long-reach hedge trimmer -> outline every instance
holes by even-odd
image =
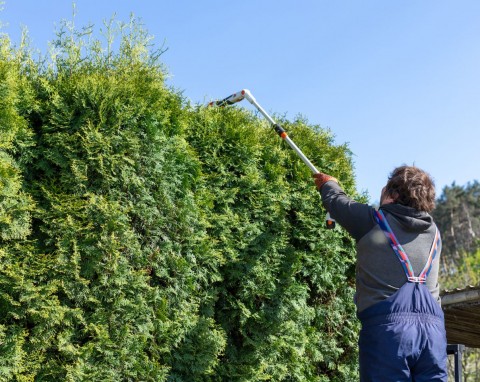
[[[269,121],[274,129],[281,138],[288,143],[288,144],[309,168],[313,174],[320,173],[311,162],[290,138],[285,130],[271,118],[269,114],[260,106],[249,90],[244,89],[239,92],[233,94],[221,100],[210,102],[210,105],[214,105],[222,107],[227,105],[231,105],[240,101],[246,99]],[[326,223],[327,228],[331,229],[335,228],[335,221],[330,216],[327,212]]]

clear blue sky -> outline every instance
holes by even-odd
[[[476,0],[313,0],[171,1],[151,0],[135,1],[77,0],[75,24],[80,27],[92,21],[98,28],[115,13],[118,20],[127,21],[132,12],[141,19],[159,47],[163,44],[169,49],[162,57],[171,76],[169,82],[195,104],[226,96],[247,87],[267,111],[284,115],[291,119],[300,113],[312,123],[331,129],[338,144],[348,143],[353,152],[358,189],[369,192],[372,202],[376,201],[390,171],[399,164],[414,164],[425,169],[435,178],[438,196],[443,187],[454,182],[461,185],[479,178],[480,136],[480,1]],[[2,28],[17,44],[22,26],[27,26],[34,47],[45,51],[60,21],[72,18],[72,2],[67,0],[6,0],[0,19],[6,25]],[[242,107],[252,108],[246,101]]]

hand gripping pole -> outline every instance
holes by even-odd
[[[242,101],[243,99],[247,99],[270,123],[279,136],[290,146],[306,165],[309,167],[313,174],[320,173],[317,169],[298,147],[290,138],[285,130],[271,118],[271,117],[258,103],[249,90],[244,89],[239,92],[233,94],[221,100],[212,102],[208,105],[224,106],[233,104]],[[327,228],[331,229],[335,228],[335,221],[331,218],[329,213],[327,213],[326,220],[326,224]]]

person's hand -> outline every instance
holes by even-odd
[[[325,183],[329,181],[334,181],[338,184],[338,180],[332,176],[322,173],[317,173],[313,175],[314,180],[318,190],[320,190]]]

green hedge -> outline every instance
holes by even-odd
[[[34,62],[24,50],[11,48],[6,37],[2,42],[0,69],[0,231],[0,380],[21,381],[356,381],[356,355],[357,325],[353,303],[354,245],[342,230],[324,230],[324,213],[308,169],[259,117],[241,108],[208,108],[189,105],[179,92],[165,86],[165,72],[155,52],[151,52],[147,34],[134,22],[122,30],[118,50],[104,49],[100,42],[64,28],[59,35],[55,53],[48,62]],[[319,168],[338,177],[351,195],[355,193],[350,153],[346,146],[335,146],[330,133],[303,120],[281,121],[292,137]]]

